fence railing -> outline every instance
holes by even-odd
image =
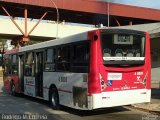
[[[160,80],[152,80],[151,83],[151,88],[160,88]]]

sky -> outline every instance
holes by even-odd
[[[160,0],[109,0],[111,2],[117,3],[130,5],[137,6],[145,7],[150,8],[160,9]],[[96,0],[99,1],[106,1],[107,3],[108,0]]]

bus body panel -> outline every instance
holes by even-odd
[[[24,94],[29,96],[36,97],[36,92],[35,81],[35,77],[25,76],[24,77]]]
[[[100,93],[101,91],[100,85],[99,74],[98,75],[99,71],[98,66],[99,65],[98,61],[99,53],[99,43],[98,45],[99,38],[100,40],[98,33],[99,35],[99,31],[95,31],[97,30],[93,31],[92,31],[88,33],[89,38],[91,42],[90,51],[90,71],[88,77],[88,94],[91,95],[93,93]],[[97,36],[97,39],[95,40],[94,36]]]
[[[43,85],[44,93],[43,91],[44,99],[47,100],[49,99],[49,87],[50,89],[51,85],[55,85],[57,88],[60,100],[60,104],[67,106],[73,107],[73,108],[77,106],[78,108],[78,104],[83,107],[86,108],[87,108],[88,101],[87,100],[87,75],[88,77],[87,73],[69,73],[53,72],[55,73],[49,72],[44,72]]]
[[[150,70],[147,68],[143,67],[135,68],[134,70],[132,69],[127,69],[126,67],[126,70],[119,70],[111,68],[112,69],[104,69],[102,68],[104,67],[100,68],[100,73],[99,73],[101,77],[104,82],[103,88],[102,90],[103,92],[108,91],[113,91],[124,90],[141,89],[149,89],[148,86],[149,84],[150,86],[150,78],[149,74]]]
[[[146,102],[150,102],[151,92],[150,85],[151,79],[150,75],[151,73],[150,68],[151,70],[150,53],[150,42],[149,35],[145,34],[146,39],[145,48],[145,64],[140,66],[128,67],[108,67],[103,65],[101,46],[100,39],[94,40],[92,36],[91,39],[92,37],[91,42],[94,47],[91,46],[92,51],[94,51],[90,61],[93,63],[92,61],[97,61],[96,65],[91,65],[92,67],[92,71],[96,71],[96,75],[94,76],[93,76],[91,71],[89,74],[89,82],[88,86],[89,92],[90,97],[89,100],[92,101],[92,108],[90,109],[95,109],[104,107],[108,107],[124,105],[131,104]],[[100,37],[100,32],[99,30],[97,31],[92,31],[88,34],[91,36],[96,35]],[[92,87],[96,82],[96,87],[94,88],[100,88],[100,89],[97,93],[97,91],[92,89]],[[99,103],[103,103],[104,104],[99,104]],[[94,56],[95,54],[96,58]],[[96,77],[99,76],[99,78]],[[136,98],[134,97],[137,96]]]
[[[150,42],[149,35],[147,34],[145,34],[146,40],[145,49],[146,47],[145,58],[145,64],[139,67],[140,66],[128,67],[124,68],[116,67],[107,67],[103,65],[102,55],[102,51],[100,50],[98,50],[98,58],[99,68],[98,68],[100,72],[99,73],[100,77],[105,81],[104,85],[100,86],[105,90],[102,90],[102,92],[105,91],[119,90],[132,89],[137,89],[150,88],[150,84],[151,80],[150,76],[151,70],[150,72],[151,67],[150,58]],[[99,48],[101,48],[102,49],[100,44],[101,44],[99,39],[98,44]],[[147,84],[143,85],[145,81],[146,78],[146,83]],[[119,77],[120,78],[115,78],[115,77]],[[95,69],[97,69],[96,67]],[[106,86],[106,90],[105,88]]]
[[[94,95],[90,96],[90,99],[92,99],[92,109],[96,109],[101,108],[110,107],[126,105],[133,104],[137,103],[150,102],[151,92],[151,90],[149,89],[137,89],[135,90],[129,90],[119,91],[103,92],[99,94],[92,94]]]
[[[16,75],[10,75],[6,77],[4,77],[4,86],[7,92],[10,92],[11,88],[11,87],[12,82],[15,86],[15,91],[18,93],[22,92],[21,91],[19,87],[19,77]]]

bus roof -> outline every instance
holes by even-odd
[[[87,32],[82,32],[84,33],[77,34],[70,36],[66,37],[53,40],[48,41],[35,44],[23,47],[21,47],[19,48],[19,52],[29,51],[30,50],[34,50],[42,48],[54,46],[63,44],[70,43],[74,42],[87,40],[88,38]]]

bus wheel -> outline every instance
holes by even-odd
[[[59,101],[59,97],[57,89],[54,87],[52,89],[51,87],[49,94],[49,98],[50,104],[53,109],[59,109],[60,108]]]
[[[14,83],[11,83],[11,93],[14,97],[16,94],[16,89]]]

